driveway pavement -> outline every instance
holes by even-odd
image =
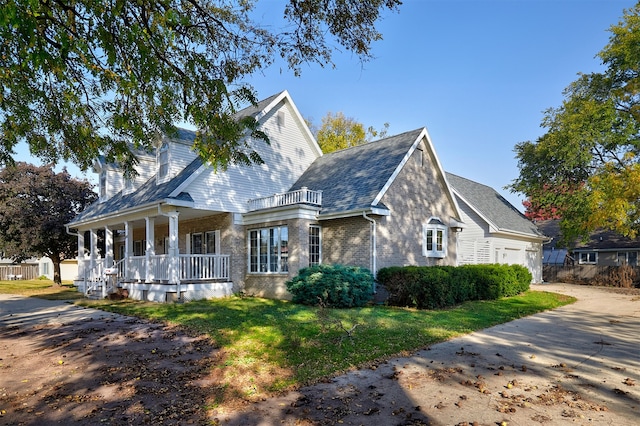
[[[640,294],[619,294],[607,289],[561,284],[532,286],[536,290],[557,292],[577,297],[578,302],[555,310],[538,314],[438,344],[408,357],[394,359],[369,369],[353,371],[329,382],[303,388],[285,396],[257,403],[240,413],[220,413],[219,420],[228,425],[374,424],[383,425],[501,425],[563,424],[582,425],[640,425]]]
[[[0,327],[17,327],[28,328],[36,325],[59,324],[68,324],[77,321],[102,318],[114,320],[123,316],[94,309],[81,307],[72,304],[64,301],[53,301],[41,299],[33,297],[28,297],[6,294],[0,294]]]

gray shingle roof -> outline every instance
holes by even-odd
[[[95,202],[81,213],[75,217],[70,226],[78,223],[108,215],[119,211],[160,202],[167,199],[184,181],[201,167],[203,163],[200,158],[196,158],[176,176],[166,183],[157,185],[155,175],[132,193],[125,194],[121,191],[109,199],[103,202]],[[236,113],[237,118],[249,116],[255,116],[265,108],[275,99],[284,92],[280,92],[267,98]],[[176,137],[180,141],[192,143],[195,138],[195,131],[179,128]],[[194,201],[188,193],[181,193],[172,199],[180,201]]]
[[[373,142],[323,155],[315,160],[292,187],[292,191],[306,187],[312,190],[323,190],[321,215],[367,209],[371,207],[373,202],[420,134],[424,130],[421,128],[416,130]],[[378,203],[377,207],[386,207]]]
[[[534,236],[542,236],[536,225],[528,219],[508,201],[492,188],[465,178],[447,172],[446,177],[456,196],[465,200],[470,206],[473,209],[489,221],[500,230],[505,231],[513,231]]]
[[[600,229],[593,232],[586,241],[578,239],[570,243],[570,248],[576,251],[601,250],[632,249],[640,249],[640,238],[631,239],[609,230]],[[554,240],[547,246],[557,248],[566,248],[557,244],[562,236],[559,219],[550,219],[537,222],[538,228]]]
[[[156,179],[155,175],[134,192],[125,194],[121,191],[109,199],[103,202],[95,202],[74,218],[74,220],[68,225],[72,226],[77,223],[107,215],[123,210],[159,202],[168,199],[171,193],[175,191],[183,182],[203,164],[201,158],[196,158],[175,177],[167,182],[160,185],[156,184]],[[188,193],[181,193],[172,198],[177,201],[194,201]]]

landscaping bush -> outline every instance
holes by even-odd
[[[309,305],[320,305],[337,308],[362,307],[370,301],[373,294],[373,277],[370,271],[364,268],[339,265],[317,265],[301,269],[296,277],[286,283],[287,290],[292,293],[294,302]]]
[[[532,277],[527,268],[519,265],[508,265],[493,264],[489,265],[466,265],[459,267],[444,266],[420,267],[415,266],[382,268],[378,273],[377,280],[389,293],[388,304],[396,306],[409,306],[424,309],[435,309],[454,305],[469,300],[491,300],[516,295],[528,290]]]

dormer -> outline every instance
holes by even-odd
[[[161,142],[156,149],[155,168],[156,180],[157,184],[165,183],[172,179],[197,157],[192,148],[193,142],[195,138],[195,132],[179,128],[175,138],[163,138]]]
[[[156,157],[153,152],[151,153],[140,150],[135,150],[134,153],[138,161],[135,168],[137,175],[130,179],[122,175],[123,185],[122,190],[124,195],[132,193],[156,174],[155,166],[156,162]]]
[[[98,187],[99,201],[103,202],[114,196],[116,194],[122,189],[123,179],[118,169],[112,164],[107,164],[105,160],[101,157],[94,166],[94,172],[98,174]]]

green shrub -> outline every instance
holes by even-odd
[[[292,293],[294,302],[309,305],[321,305],[337,308],[344,308],[365,306],[370,300],[373,294],[373,277],[370,271],[364,268],[339,265],[317,265],[301,269],[296,277],[286,283],[287,290]]]
[[[518,265],[484,264],[482,265],[466,265],[458,267],[446,266],[420,267],[415,266],[382,268],[378,273],[377,280],[389,293],[388,304],[396,306],[409,306],[424,309],[433,309],[451,306],[470,300],[491,300],[516,295],[528,290],[532,277],[527,268]]]

